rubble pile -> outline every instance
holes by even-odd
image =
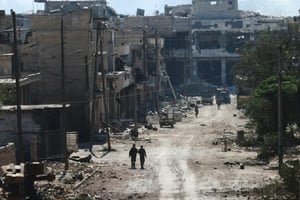
[[[83,194],[81,193],[80,189],[74,190],[75,186],[95,172],[96,168],[94,164],[90,163],[70,162],[69,165],[69,169],[64,174],[64,163],[54,162],[47,162],[46,166],[48,171],[52,171],[56,175],[56,179],[53,183],[43,182],[37,182],[35,185],[37,199],[47,199],[51,200],[62,199],[69,199],[67,200],[75,199],[96,199],[91,195],[85,195],[86,198],[81,198]],[[86,197],[91,197],[87,198]]]
[[[47,184],[36,185],[37,194],[37,198],[40,199],[47,199],[52,200],[59,199],[63,196],[66,196],[67,191],[63,185],[58,185],[46,183]]]
[[[71,161],[69,164],[69,170],[64,174],[64,164],[56,162],[47,163],[47,168],[51,171],[55,171],[56,176],[56,180],[52,183],[44,182],[39,182],[35,184],[36,191],[37,195],[37,199],[58,200],[98,200],[117,199],[121,199],[124,197],[120,197],[118,192],[112,192],[111,184],[116,186],[124,179],[126,179],[131,175],[125,170],[129,168],[127,164],[114,163],[111,165],[106,162],[100,164],[76,162]],[[133,199],[137,199],[136,198],[133,194]]]

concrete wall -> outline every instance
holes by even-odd
[[[165,15],[168,16],[174,16],[187,17],[191,16],[192,10],[192,5],[186,5],[170,6],[166,5],[165,8]]]
[[[9,55],[1,55],[0,53],[0,76],[11,76],[12,74],[12,60],[13,56],[11,54]]]
[[[2,166],[7,165],[12,163],[14,164],[16,163],[15,146],[13,143],[9,143],[9,144],[0,147],[0,166]]]
[[[41,106],[22,106],[22,122],[23,144],[23,153],[26,160],[32,159],[30,152],[32,149],[33,139],[36,138],[37,140],[36,148],[38,148],[38,157],[44,159],[52,156],[61,155],[61,145],[60,141],[61,136],[60,129],[60,108],[53,105],[49,105],[44,108]],[[17,121],[16,106],[2,106],[0,110],[0,146],[8,143],[12,143],[16,144],[16,148],[18,152],[18,145],[17,125]]]
[[[17,115],[15,110],[6,109],[6,106],[3,106],[0,111],[0,135],[1,133],[0,142],[0,146],[7,145],[5,144],[12,143],[17,144],[17,135],[14,133],[17,133]],[[22,132],[25,133],[32,133],[38,131],[41,127],[34,121],[33,114],[31,111],[23,111],[22,114]],[[6,148],[0,148],[0,164],[8,164],[15,161],[16,157],[15,156],[15,146]],[[25,155],[28,159],[30,154],[29,152],[31,141],[31,135],[29,134],[23,134],[24,155]],[[2,158],[3,160],[4,158],[3,163],[2,162]]]
[[[0,132],[16,132],[17,130],[17,116],[15,110],[9,110],[11,109],[6,110],[6,106],[2,106],[1,110],[0,111]],[[22,114],[22,130],[26,132],[35,131],[39,130],[41,127],[37,124],[36,123],[33,118],[33,113],[30,111],[23,111]]]
[[[88,70],[85,61],[85,57],[92,62],[92,58],[90,50],[92,49],[91,32],[90,28],[91,18],[90,11],[85,10],[83,11],[73,12],[68,15],[64,16],[64,43],[66,95],[68,101],[74,101],[83,100],[85,95],[88,82],[86,74]],[[39,58],[39,64],[42,78],[39,90],[39,103],[57,103],[61,102],[61,98],[59,94],[61,94],[61,24],[61,16],[51,15],[32,16],[31,23],[33,33],[32,40],[38,43]]]
[[[210,19],[214,18],[218,19],[219,18],[235,18],[239,17],[237,0],[193,0],[193,9],[192,14],[194,17],[201,18],[206,18]]]
[[[141,30],[144,29],[149,33],[155,34],[154,33],[154,28],[156,28],[160,34],[165,36],[174,34],[173,33],[173,28],[174,18],[170,16],[154,16],[150,17],[128,17],[118,23],[125,29],[132,29],[136,28]]]
[[[70,131],[78,131],[80,139],[84,136],[89,136],[89,112],[88,105],[90,91],[95,67],[94,60],[96,32],[92,30],[92,25],[93,21],[90,10],[81,10],[68,13],[63,18],[64,47],[65,79],[66,101],[72,103],[71,109],[67,113],[66,129]],[[32,41],[37,42],[38,59],[38,63],[41,74],[41,79],[38,90],[37,100],[39,104],[54,104],[62,102],[61,71],[61,22],[62,18],[61,15],[36,15],[31,17]],[[96,114],[100,113],[97,109]]]
[[[0,18],[0,30],[6,29],[10,27],[8,26],[11,26],[11,16],[7,15],[1,15]]]
[[[200,12],[205,10],[216,11],[227,11],[231,10],[234,11],[238,11],[238,0],[193,0],[192,3],[193,3],[194,11],[195,12]]]
[[[191,28],[191,18],[176,18],[174,21],[174,25],[173,27],[175,31],[176,29],[176,32],[182,32],[189,31]]]
[[[47,1],[45,4],[45,11],[48,12],[54,11],[58,9],[62,9],[59,7],[62,6],[67,10],[70,9],[74,10],[77,9],[81,9],[85,7],[90,7],[91,5],[100,4],[103,6],[106,6],[106,0],[102,0],[98,1],[94,0],[96,1]]]

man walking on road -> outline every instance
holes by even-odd
[[[133,144],[132,147],[129,152],[129,157],[131,157],[131,168],[134,169],[135,169],[136,155],[138,151],[137,150],[135,146],[135,144]]]
[[[140,159],[141,169],[144,169],[144,165],[146,154],[146,152],[144,148],[143,147],[142,145],[138,151],[139,155],[140,155]]]
[[[220,109],[221,103],[221,99],[217,98],[216,101],[217,107],[219,111]]]
[[[195,116],[197,119],[199,111],[198,106],[199,105],[195,104]]]

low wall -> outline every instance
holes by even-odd
[[[15,146],[13,143],[10,143],[5,146],[1,146],[0,149],[0,166],[8,165],[9,164],[14,163],[14,164],[16,163]]]

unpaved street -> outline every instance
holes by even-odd
[[[101,168],[100,174],[98,174],[86,184],[81,187],[81,190],[96,195],[101,199],[160,199],[164,200],[171,199],[209,199],[214,200],[223,199],[252,199],[250,191],[255,188],[259,188],[268,183],[273,179],[277,178],[277,171],[273,170],[267,170],[266,166],[258,165],[255,151],[250,151],[235,145],[229,138],[236,138],[236,132],[244,127],[246,121],[234,105],[222,105],[219,111],[215,105],[211,106],[204,106],[199,109],[199,115],[197,119],[191,111],[183,121],[175,124],[175,128],[159,128],[158,131],[147,131],[140,136],[138,141],[136,141],[137,147],[143,145],[147,152],[147,156],[144,170],[137,168],[136,170],[130,169],[130,160],[128,156],[128,152],[134,141],[118,139],[113,139],[112,144],[115,151],[100,157],[103,153],[96,146],[94,150],[96,157],[93,158],[94,162],[99,164]],[[228,151],[224,152],[223,138],[228,136]],[[245,163],[245,169],[240,169],[239,163]],[[139,168],[139,159],[136,164]]]

